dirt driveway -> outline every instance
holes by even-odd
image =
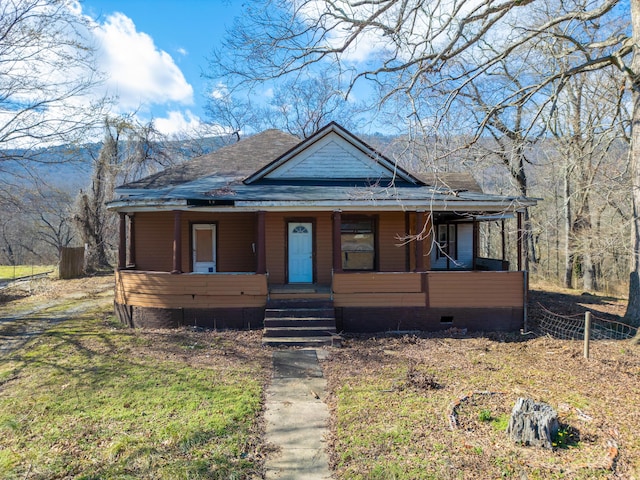
[[[110,305],[113,301],[113,275],[83,278],[64,282],[57,282],[44,278],[15,284],[4,289],[0,293],[0,357],[11,354],[25,344],[29,339],[40,334],[54,324],[67,318],[71,315],[92,308]]]

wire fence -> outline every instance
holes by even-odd
[[[541,315],[538,321],[537,329],[540,333],[549,335],[559,339],[584,340],[585,330],[585,314],[579,314],[568,316],[557,314],[548,310],[539,304]],[[624,340],[633,338],[637,334],[638,328],[621,322],[609,320],[592,315],[591,318],[591,330],[590,339],[595,340]]]

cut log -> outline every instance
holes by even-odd
[[[540,446],[544,448],[553,448],[553,439],[557,434],[559,429],[559,425],[556,411],[550,405],[525,398],[518,398],[513,408],[507,432],[511,439],[518,443],[529,446]]]

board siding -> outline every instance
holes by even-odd
[[[316,282],[321,285],[330,285],[331,283],[333,242],[333,237],[332,233],[333,229],[332,215],[328,212],[326,212],[316,214],[316,250],[315,254],[316,264]]]
[[[167,272],[172,270],[173,229],[173,214],[170,212],[165,212],[151,213],[141,212],[135,214],[135,244],[136,258],[135,260],[136,268],[140,270],[161,271]]]
[[[358,179],[367,178],[374,182],[382,178],[392,178],[394,173],[382,166],[363,152],[336,135],[331,135],[319,141],[306,151],[299,154],[271,172],[265,177],[272,179]]]
[[[406,234],[405,216],[403,212],[384,212],[379,214],[378,221],[378,258],[379,270],[382,272],[401,272],[405,270],[406,266],[406,251],[407,245],[402,245],[402,239]]]
[[[285,261],[286,229],[284,214],[267,212],[265,216],[266,228],[266,265],[270,284],[283,284],[286,282],[285,275]]]
[[[131,272],[121,271],[116,273],[115,299],[116,303],[143,307],[162,308],[225,308],[260,307],[265,305],[268,291],[265,276],[253,274],[249,275],[237,274],[230,275],[218,274],[214,275],[202,274],[192,274],[174,275],[156,272]]]
[[[524,277],[523,272],[488,272],[472,271],[468,272],[427,272],[427,290],[429,294],[429,306],[433,308],[444,307],[473,308],[496,307],[522,307],[524,300]]]
[[[421,293],[353,293],[351,294],[334,294],[334,303],[335,307],[349,307],[358,306],[381,307],[397,306],[402,307],[426,307],[425,295]]]
[[[383,274],[373,273],[344,273],[334,275],[333,291],[340,294],[361,293],[418,293],[422,292],[421,274],[417,273],[387,273]]]
[[[255,243],[257,218],[254,213],[219,213],[183,212],[181,218],[182,250],[182,271],[191,272],[191,230],[189,225],[193,223],[217,223],[217,272],[254,272],[256,267],[256,259],[252,244]],[[173,212],[142,212],[136,214],[135,226],[136,266],[137,270],[167,272],[173,269]]]

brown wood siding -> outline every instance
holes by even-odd
[[[433,228],[432,215],[428,212],[424,212],[424,218],[426,225],[423,232],[424,225],[417,225],[417,218],[418,214],[415,212],[409,212],[409,224],[408,231],[410,232],[411,238],[408,243],[410,270],[415,272],[416,266],[416,241],[415,237],[419,234],[425,235],[423,242],[423,254],[424,270],[431,270],[431,254],[433,238]]]
[[[257,218],[254,213],[223,213],[183,212],[181,218],[182,244],[182,269],[186,272],[191,272],[191,250],[192,244],[191,223],[217,223],[217,268],[219,272],[254,272],[256,265],[255,255],[251,246],[255,241]],[[148,271],[172,271],[173,235],[173,212],[136,212],[136,234],[135,238],[136,248],[136,269]]]
[[[334,275],[333,286],[334,293],[342,293],[346,294],[353,293],[418,293],[422,291],[421,275],[418,273],[343,273]]]
[[[174,217],[172,212],[139,212],[135,214],[135,234],[136,268],[140,270],[159,271],[167,272],[172,270],[173,228]]]
[[[426,237],[423,241],[424,246],[423,249],[425,270],[431,270],[431,255],[434,231],[433,233],[433,215],[428,212],[425,215],[427,225],[425,233]]]
[[[286,227],[284,214],[267,212],[265,217],[266,227],[266,261],[267,271],[269,275],[269,283],[274,284],[284,284],[286,281],[285,275],[286,269],[285,263]]]
[[[217,272],[255,272],[256,266],[256,258],[252,246],[256,239],[257,217],[255,213],[247,213],[241,212],[227,213],[185,212],[183,216],[183,271],[191,271],[191,238],[190,225],[194,223],[217,223]]]
[[[334,295],[334,303],[336,307],[369,306],[367,307],[411,306],[426,307],[426,298],[422,290],[422,278],[420,273],[345,273],[334,275],[333,287]]]
[[[366,294],[362,293],[356,294],[336,294],[334,296],[334,303],[335,307],[356,307],[360,306],[377,307],[399,306],[406,307],[425,307],[425,295],[421,293],[374,293]]]
[[[522,308],[524,303],[523,272],[486,272],[468,271],[464,272],[389,273],[347,273],[335,275],[333,286],[335,307],[371,307],[376,306],[385,307],[408,307],[419,306],[433,308],[454,307],[460,309],[469,308],[473,309],[490,308]]]
[[[407,234],[405,220],[405,216],[404,212],[381,212],[378,217],[378,259],[379,271],[384,272],[402,272],[406,270],[406,251],[407,245],[402,245],[403,241],[399,239]]]
[[[522,307],[524,300],[524,278],[522,272],[490,272],[471,271],[467,272],[426,272],[427,278],[428,303],[431,308],[446,307],[469,308],[504,307]]]
[[[267,289],[266,279],[265,275],[249,274],[188,274],[174,275],[162,272],[118,271],[116,275],[115,298],[116,303],[136,306],[158,308],[196,308],[259,307],[266,303]]]
[[[324,285],[330,285],[331,281],[333,244],[332,243],[332,229],[333,231],[332,217],[330,212],[322,212],[316,214],[316,258],[316,267],[317,283]]]

